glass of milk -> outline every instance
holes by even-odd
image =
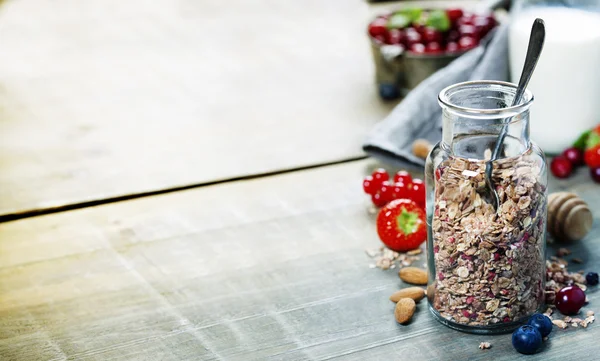
[[[520,0],[514,5],[509,34],[509,57],[512,82],[517,83],[523,66],[532,25],[535,18],[543,19],[546,26],[546,35],[544,49],[528,87],[536,96],[536,103],[531,110],[532,114],[531,136],[548,154],[558,154],[570,146],[582,132],[600,123],[600,0],[558,0],[552,1]]]

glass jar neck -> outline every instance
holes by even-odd
[[[456,84],[443,90],[440,94],[439,100],[443,110],[443,129],[441,146],[454,156],[463,158],[479,160],[489,159],[501,133],[506,132],[498,158],[503,158],[519,156],[530,149],[529,122],[529,107],[533,99],[531,93],[527,91],[521,104],[514,106],[506,106],[512,103],[516,88],[514,84],[500,82],[482,81]]]

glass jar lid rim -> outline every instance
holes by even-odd
[[[453,84],[443,89],[438,96],[438,100],[441,105],[456,113],[467,115],[501,116],[504,115],[509,116],[518,114],[526,110],[530,106],[534,99],[533,95],[529,89],[525,90],[521,103],[517,105],[507,107],[486,109],[466,107],[454,104],[450,100],[450,96],[453,92],[462,88],[466,89],[467,88],[481,86],[490,86],[498,90],[503,90],[514,94],[517,88],[517,84],[503,81],[479,80],[477,81],[469,81]]]

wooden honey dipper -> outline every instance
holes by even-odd
[[[548,195],[548,210],[547,229],[557,241],[568,241],[570,242],[579,240],[583,238],[588,234],[592,227],[593,221],[593,216],[586,202],[573,193],[567,192],[558,192]]]

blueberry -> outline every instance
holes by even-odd
[[[588,285],[593,286],[598,285],[599,281],[599,277],[598,273],[594,272],[590,272],[586,274],[586,281]]]
[[[399,92],[397,86],[394,84],[379,84],[379,93],[381,98],[385,100],[391,100],[395,99],[399,97]]]
[[[542,341],[542,337],[539,331],[535,327],[528,325],[519,327],[513,334],[512,337],[512,343],[514,348],[519,352],[523,354],[534,354],[538,350],[541,345]]]
[[[548,336],[551,333],[553,325],[549,317],[539,313],[535,313],[537,314],[532,315],[529,320],[527,324],[536,328],[540,333],[544,337]]]

